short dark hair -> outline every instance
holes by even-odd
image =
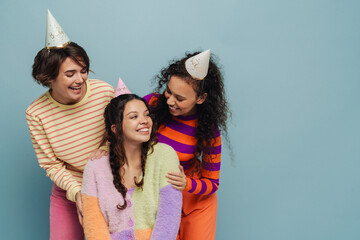
[[[51,80],[55,80],[59,73],[59,69],[61,64],[69,57],[73,60],[79,65],[86,68],[89,72],[90,65],[90,61],[86,51],[76,43],[72,42],[62,48],[50,49],[44,48],[38,52],[34,60],[32,75],[37,83],[46,87],[50,87]]]

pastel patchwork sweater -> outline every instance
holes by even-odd
[[[104,119],[104,109],[113,97],[114,93],[114,89],[108,84],[100,80],[93,80],[89,79],[86,81],[87,91],[81,102],[71,105],[64,105],[53,99],[49,91],[48,91],[35,100],[26,110],[26,118],[33,146],[40,166],[46,171],[46,175],[58,186],[66,191],[67,200],[75,201],[75,194],[81,191],[82,173],[91,152],[98,148],[105,132]]]
[[[170,121],[167,124],[160,127],[157,133],[158,138],[160,142],[170,145],[176,152],[187,176],[187,184],[185,190],[190,193],[201,195],[206,195],[213,194],[218,189],[221,161],[221,139],[220,132],[218,128],[211,142],[215,144],[211,149],[209,154],[202,154],[202,159],[200,169],[196,177],[192,174],[191,167],[194,163],[194,152],[196,152],[196,146],[197,142],[195,135],[198,122],[197,114],[191,116],[182,116],[172,117]],[[151,105],[154,105],[159,96],[155,94],[149,94],[143,98]]]
[[[154,151],[148,155],[146,162],[143,190],[137,187],[128,191],[126,195],[127,207],[123,210],[116,209],[118,204],[123,204],[124,200],[113,184],[113,177],[108,156],[105,156],[98,160],[88,162],[84,171],[82,190],[83,209],[84,219],[84,232],[87,240],[124,239],[130,239],[175,240],[179,229],[181,215],[182,199],[182,195],[180,191],[174,189],[167,181],[165,176],[168,171],[179,171],[178,166],[179,162],[175,151],[167,145],[159,143],[154,146]]]

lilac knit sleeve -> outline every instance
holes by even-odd
[[[159,206],[158,211],[151,238],[151,240],[176,239],[177,234],[178,234],[181,217],[182,201],[182,193],[174,188],[170,185],[167,185],[160,190],[160,195]]]

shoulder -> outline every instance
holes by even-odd
[[[100,86],[107,87],[113,89],[113,87],[111,85],[104,81],[99,79],[88,79],[89,83],[93,86]]]
[[[164,143],[162,143],[158,142],[158,143],[154,145],[154,152],[169,153],[175,153],[175,150],[170,146]]]
[[[158,143],[154,145],[154,147],[153,151],[149,156],[149,157],[157,159],[155,160],[156,164],[167,165],[173,165],[175,162],[177,166],[179,163],[178,157],[174,149],[170,146],[166,144],[162,143]]]
[[[92,91],[97,91],[106,92],[114,94],[115,91],[113,87],[109,84],[104,81],[97,79],[88,79]]]
[[[151,106],[154,102],[155,101],[159,98],[159,94],[154,93],[150,93],[152,94],[149,94],[143,97]]]
[[[43,106],[43,104],[48,98],[46,96],[46,92],[45,92],[36,99],[27,107],[25,112],[27,113],[25,114],[30,114],[30,115],[34,113],[38,108]]]
[[[84,171],[99,172],[105,172],[105,169],[109,168],[110,165],[109,160],[109,156],[104,156],[99,159],[93,160],[88,160],[88,161],[85,167]]]
[[[48,103],[47,100],[46,92],[40,96],[29,105],[26,110],[26,115],[35,116],[39,110],[44,107],[44,105]]]

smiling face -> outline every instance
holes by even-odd
[[[86,94],[86,81],[88,77],[88,71],[87,67],[81,66],[77,64],[74,60],[68,57],[64,61],[60,66],[58,75],[55,80],[51,80],[51,88],[50,93],[53,98],[58,102],[67,105],[79,103]]]
[[[134,99],[126,103],[123,114],[123,122],[122,127],[124,142],[130,143],[131,142],[136,144],[143,143],[149,141],[151,133],[153,123],[151,118],[147,107],[143,101]]]
[[[187,116],[192,115],[196,113],[196,105],[204,102],[206,98],[206,94],[201,97],[198,97],[192,85],[188,83],[180,77],[176,76],[172,76],[169,81],[164,93],[169,109],[170,114],[174,116]]]

